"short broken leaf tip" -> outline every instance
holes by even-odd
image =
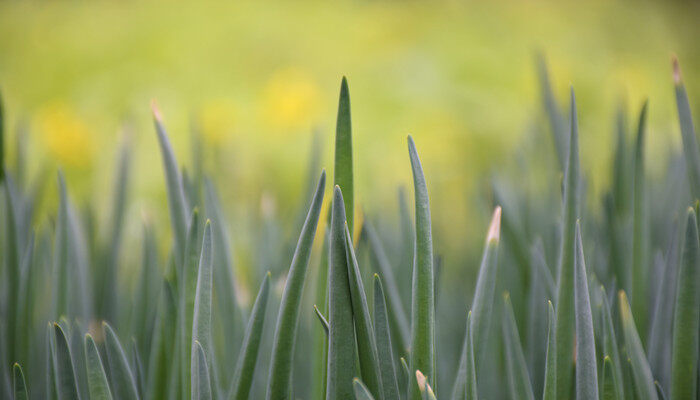
[[[672,62],[673,76],[674,84],[676,85],[680,85],[681,83],[681,73],[678,59],[676,55],[672,55]]]
[[[158,123],[162,123],[163,118],[160,110],[156,100],[152,99],[150,104],[152,112],[154,118]]]
[[[494,211],[490,224],[487,237],[487,243],[495,242],[498,243],[500,239],[500,230],[501,218],[502,210],[500,206],[497,206]]]
[[[425,391],[426,383],[426,377],[422,374],[420,370],[416,370],[415,374],[417,383],[421,392]]]

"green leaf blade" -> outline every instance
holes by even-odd
[[[334,184],[339,186],[343,192],[343,197],[346,213],[346,217],[349,229],[353,232],[354,197],[353,176],[352,141],[351,116],[349,91],[346,77],[342,77],[336,126],[335,149]]]
[[[229,399],[234,400],[243,400],[248,399],[254,376],[255,368],[259,355],[260,345],[262,338],[268,299],[269,299],[270,273],[268,272],[264,278],[253,306],[246,330],[246,332],[240,352],[230,392]]]
[[[272,353],[267,394],[267,400],[285,399],[290,395],[292,367],[298,322],[303,290],[314,238],[316,231],[324,195],[326,175],[324,170],[320,178],[304,224],[302,228],[294,255],[290,267],[280,305],[275,332]]]
[[[687,225],[678,279],[673,328],[671,389],[670,396],[672,400],[681,399],[695,399],[697,394],[698,353],[700,329],[700,269],[700,246],[698,240],[698,232],[697,221],[694,208],[689,208],[687,214]]]
[[[408,140],[408,146],[413,175],[415,195],[416,244],[414,252],[411,325],[411,343],[410,362],[411,370],[421,370],[430,382],[435,382],[435,309],[432,232],[428,191],[421,163],[417,153],[413,139],[409,135]],[[421,397],[415,377],[411,376],[410,392],[409,399],[415,400]]]
[[[399,400],[399,390],[394,358],[392,352],[392,348],[391,337],[387,313],[386,302],[382,282],[378,275],[374,274],[374,301],[373,305],[374,317],[374,333],[376,340],[377,351],[381,376],[381,380],[383,389],[383,396],[384,400]]]
[[[576,400],[598,400],[598,387],[594,332],[588,287],[587,276],[582,243],[580,223],[576,222],[576,249],[574,256],[575,273],[574,278],[575,313],[576,323]]]
[[[110,374],[110,379],[114,397],[118,399],[133,400],[139,399],[138,392],[135,379],[124,351],[115,333],[109,324],[103,321],[103,327],[105,335],[105,344]]]
[[[84,343],[85,349],[86,362],[88,385],[91,400],[111,400],[112,398],[106,374],[98,351],[92,336],[88,334],[85,337]]]

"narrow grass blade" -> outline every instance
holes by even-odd
[[[303,291],[311,250],[317,227],[324,195],[326,175],[324,170],[320,176],[318,183],[306,220],[302,229],[290,267],[280,305],[275,331],[270,368],[267,395],[267,400],[285,399],[290,395],[291,389],[292,366],[294,354],[294,348]]]
[[[619,291],[619,297],[620,313],[622,322],[627,352],[629,356],[637,399],[644,400],[658,400],[653,377],[649,366],[640,340],[626,295],[624,291]]]
[[[5,157],[4,153],[5,133],[5,123],[4,108],[2,94],[0,91],[0,183],[4,182],[5,176]]]
[[[52,323],[47,323],[46,346],[47,353],[46,362],[46,373],[47,377],[46,382],[46,395],[47,399],[56,400],[58,399],[57,389],[56,364],[56,347],[54,337],[54,327]]]
[[[208,374],[214,375],[212,366],[213,354],[211,346],[211,327],[212,287],[213,283],[212,272],[213,267],[212,262],[212,255],[213,251],[211,223],[208,220],[205,225],[198,270],[193,314],[192,337],[190,360],[198,359],[196,353],[198,345],[203,349],[205,357],[208,363],[207,368]],[[191,380],[196,376],[195,371],[191,365]]]
[[[616,397],[619,399],[625,399],[625,394],[622,366],[618,344],[611,314],[611,309],[608,301],[608,297],[605,289],[601,286],[601,297],[603,301],[603,306],[602,314],[604,335],[603,344],[603,352],[604,356],[611,358],[612,366],[613,370],[609,372],[614,375],[614,381],[616,385]]]
[[[648,247],[647,240],[647,224],[645,180],[644,151],[646,117],[648,103],[645,102],[640,113],[635,147],[633,203],[633,241],[632,264],[632,290],[631,297],[633,314],[637,323],[638,328],[644,343],[647,330],[648,300],[647,294],[648,278],[648,267],[646,263],[649,258],[647,252]]]
[[[410,381],[410,371],[406,360],[403,356],[400,359],[401,368],[401,372],[400,376],[402,377],[400,384],[402,394],[402,398],[408,397],[407,393],[408,389],[408,385]]]
[[[55,229],[53,259],[53,296],[52,300],[54,309],[52,314],[56,318],[68,314],[68,307],[69,282],[70,274],[68,270],[69,232],[68,196],[63,175],[59,172],[58,176],[59,190],[59,207]]]
[[[673,327],[671,389],[670,394],[671,400],[682,399],[695,399],[697,394],[698,353],[700,326],[700,253],[696,215],[694,208],[689,208],[687,214],[687,222],[685,238],[678,277]]]
[[[686,90],[682,80],[678,61],[675,57],[673,60],[673,74],[675,90],[675,95],[677,106],[684,152],[686,162],[686,166],[692,195],[695,199],[700,198],[700,150],[698,147],[697,138],[692,119],[692,114]]]
[[[191,400],[212,400],[212,388],[207,360],[202,346],[199,341],[195,340],[193,344],[193,350],[191,363],[192,368]]]
[[[200,216],[199,211],[196,207],[192,212],[188,226],[182,262],[178,266],[177,282],[178,294],[178,328],[176,340],[179,344],[178,349],[180,376],[179,382],[181,386],[183,395],[190,392],[191,370],[191,359],[193,344],[194,309],[197,296],[197,286],[199,271],[199,264],[202,254],[202,246],[203,242],[200,227]]]
[[[544,386],[542,398],[544,400],[556,400],[556,378],[557,374],[556,361],[556,333],[555,312],[551,301],[548,301],[548,333],[547,340],[546,359],[544,379]]]
[[[263,337],[263,330],[269,296],[270,274],[268,271],[263,280],[251,312],[242,346],[239,355],[234,376],[228,398],[231,400],[243,400],[248,399],[254,376],[255,369],[259,354],[260,344]]]
[[[326,335],[326,337],[329,333],[330,327],[329,329],[329,324],[327,320],[322,314],[321,312],[315,304],[314,306],[314,311],[320,323],[321,324]]]
[[[87,334],[84,341],[86,360],[87,376],[89,392],[91,400],[111,400],[112,398],[106,374],[99,353],[92,336]]]
[[[55,349],[54,367],[56,379],[55,379],[57,398],[60,400],[68,400],[79,399],[74,367],[70,349],[65,333],[58,323],[53,323],[53,338]]]
[[[117,172],[114,187],[111,214],[110,231],[108,241],[106,244],[104,267],[101,284],[102,290],[102,294],[98,297],[100,304],[98,309],[99,315],[108,320],[116,320],[117,314],[118,278],[117,280],[118,259],[122,241],[122,234],[124,227],[125,218],[124,217],[127,201],[130,156],[130,148],[124,144],[119,153]]]
[[[500,240],[501,208],[496,206],[489,226],[484,250],[477,280],[471,312],[471,324],[469,328],[471,332],[473,342],[475,363],[478,368],[483,363],[486,357],[487,344],[493,311],[498,269],[498,252]],[[463,399],[466,395],[465,391],[467,364],[467,345],[468,339],[465,334],[462,349],[459,367],[452,394],[452,399]]]
[[[574,284],[576,331],[576,400],[598,400],[598,387],[594,333],[586,270],[581,233],[580,222],[576,221],[576,250],[574,254],[575,267]]]
[[[21,367],[17,362],[13,366],[13,384],[14,400],[28,400],[29,396],[24,375]]]
[[[113,329],[104,321],[103,326],[105,337],[105,344],[110,375],[111,386],[115,398],[128,400],[139,399],[135,380],[124,351]]]
[[[350,233],[346,224],[345,229],[345,243],[346,247],[345,251],[347,260],[349,282],[352,306],[361,375],[369,390],[378,397],[382,399],[383,389],[379,370],[380,368],[378,358],[374,333],[365,292]]]
[[[377,353],[378,355],[383,393],[384,400],[399,400],[399,388],[396,374],[395,363],[392,351],[392,345],[385,298],[382,282],[378,274],[374,274],[374,300],[373,305],[374,325],[374,334],[376,339]]]
[[[371,393],[367,388],[358,378],[353,378],[353,388],[356,400],[375,400]]]
[[[525,399],[534,400],[534,396],[524,356],[522,349],[509,294],[505,293],[503,298],[505,307],[503,315],[503,333],[508,387],[511,399],[515,400],[520,399]]]
[[[477,400],[478,396],[476,374],[476,370],[474,354],[473,337],[471,329],[471,324],[472,314],[470,310],[467,317],[466,330],[467,350],[466,357],[465,388],[465,400]]]
[[[170,216],[176,248],[184,250],[185,246],[187,227],[187,215],[189,208],[186,203],[182,181],[176,159],[166,131],[163,123],[161,114],[154,101],[151,106],[154,118],[154,122],[163,161],[166,183]]]
[[[554,143],[558,158],[560,169],[565,170],[568,151],[568,144],[569,140],[566,123],[552,90],[546,63],[543,55],[539,54],[537,57],[537,64],[540,83],[540,87],[542,99],[544,106],[550,125]]]
[[[146,399],[165,400],[168,390],[166,386],[168,382],[168,376],[176,375],[180,372],[177,362],[174,362],[177,351],[173,351],[176,344],[173,332],[177,331],[177,307],[174,292],[169,282],[165,281],[162,285],[161,293],[155,322],[151,342],[151,348],[149,356],[147,386],[146,395]]]
[[[617,389],[618,383],[615,376],[614,370],[615,368],[610,357],[606,355],[604,359],[603,366],[602,381],[601,383],[602,391],[600,396],[601,400],[621,400],[618,396],[618,391]]]
[[[407,335],[410,331],[408,321],[393,270],[379,237],[371,222],[367,219],[364,219],[363,228],[370,246],[371,254],[377,266],[386,285],[388,295],[387,299],[387,309],[393,335],[393,337],[399,339],[398,348],[406,352],[408,340]]]
[[[425,179],[421,163],[417,153],[413,139],[409,135],[408,140],[408,146],[413,174],[415,197],[415,211],[416,237],[414,253],[412,299],[411,330],[411,345],[410,362],[411,370],[419,370],[423,372],[430,382],[435,382],[435,319],[433,253],[430,210],[427,185]],[[417,384],[410,384],[410,390],[409,399],[416,399],[420,398]]]
[[[133,371],[135,378],[137,388],[137,392],[140,398],[143,398],[145,391],[145,379],[143,365],[139,353],[136,341],[132,336],[131,345],[131,359]]]
[[[345,212],[342,193],[340,187],[336,185],[334,189],[334,195],[332,207],[331,228],[329,289],[329,326],[330,324],[326,400],[351,399],[353,395],[352,380],[355,375],[355,336],[352,318],[352,307],[349,283],[347,260],[345,252]]]
[[[353,178],[352,137],[349,91],[346,77],[342,77],[336,126],[335,147],[334,185],[340,186],[343,193],[343,197],[347,221],[350,231],[353,232],[354,197]]]
[[[558,269],[556,306],[557,380],[557,399],[568,399],[571,392],[573,365],[575,320],[574,315],[574,297],[570,295],[574,290],[574,267],[575,227],[579,212],[579,163],[578,126],[575,96],[572,88],[571,95],[571,125],[567,166],[565,171],[562,231],[562,235]]]

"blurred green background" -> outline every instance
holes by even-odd
[[[165,185],[148,103],[155,98],[161,109],[180,163],[191,166],[192,131],[203,135],[205,171],[217,182],[233,232],[237,261],[243,274],[256,255],[246,253],[246,242],[258,221],[272,215],[290,219],[305,200],[306,174],[315,131],[323,153],[322,164],[330,169],[340,76],[349,78],[354,133],[356,201],[359,209],[389,220],[397,219],[397,188],[404,184],[412,195],[405,136],[414,135],[431,190],[436,252],[447,255],[445,265],[458,270],[464,267],[463,253],[477,259],[490,213],[488,182],[494,172],[513,171],[516,177],[529,174],[517,164],[517,150],[537,132],[533,150],[553,157],[538,88],[535,55],[540,51],[547,59],[555,92],[565,108],[570,84],[577,90],[581,128],[582,161],[591,199],[607,186],[615,110],[624,103],[631,118],[645,98],[650,98],[649,166],[652,174],[679,140],[670,68],[672,53],[679,57],[692,102],[698,108],[700,53],[698,49],[700,6],[691,2],[613,1],[370,1],[204,1],[177,2],[155,1],[0,1],[0,84],[8,118],[10,163],[15,155],[12,145],[17,130],[27,133],[32,176],[43,176],[54,189],[54,173],[60,166],[66,173],[70,192],[80,205],[92,201],[100,218],[105,218],[116,156],[118,147],[127,141],[132,148],[133,172],[128,211],[130,240],[137,240],[143,219],[166,231]],[[54,216],[56,189],[46,191],[45,214]]]

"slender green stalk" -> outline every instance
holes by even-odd
[[[647,242],[647,224],[644,155],[645,129],[648,102],[645,102],[640,113],[635,149],[634,170],[634,187],[633,194],[634,198],[633,219],[633,242],[632,265],[632,291],[631,296],[633,312],[644,342],[647,330],[647,322],[648,300],[647,294],[648,278],[648,268],[646,264],[648,247]]]
[[[421,163],[417,153],[413,139],[409,135],[408,140],[408,146],[413,174],[415,197],[416,240],[414,254],[412,295],[411,344],[410,362],[411,370],[421,370],[427,377],[430,382],[435,382],[435,321],[433,253],[430,210],[427,187]],[[409,399],[415,400],[421,397],[417,383],[409,385]],[[416,379],[412,375],[410,380]]]
[[[348,226],[351,232],[353,232],[354,199],[353,176],[352,139],[350,101],[348,85],[346,77],[343,77],[341,83],[336,126],[335,149],[334,184],[339,186],[343,192],[343,196]]]
[[[683,144],[683,149],[687,165],[686,169],[688,176],[692,195],[695,199],[700,198],[700,150],[698,146],[697,139],[692,119],[692,115],[686,90],[681,78],[681,74],[679,64],[677,59],[673,57],[673,76],[675,88],[675,95],[677,106]]]
[[[21,367],[17,362],[13,366],[13,388],[14,400],[28,400],[29,396],[24,375]]]
[[[382,282],[378,274],[374,274],[374,301],[373,306],[374,324],[373,324],[376,341],[377,351],[379,361],[384,400],[399,400],[399,390],[394,358],[392,352],[392,345],[385,298]]]
[[[377,397],[383,399],[383,389],[380,374],[380,368],[376,346],[376,342],[367,300],[352,242],[347,225],[346,225],[345,234],[346,254],[347,260],[351,299],[353,310],[353,319],[355,323],[355,330],[361,375],[369,390]]]
[[[124,351],[113,329],[104,321],[103,326],[105,337],[105,344],[109,369],[111,385],[114,397],[118,399],[133,400],[139,399],[137,387],[133,373],[130,368]]]
[[[619,297],[620,313],[622,321],[626,347],[632,370],[635,391],[639,400],[658,400],[658,398],[652,374],[645,355],[635,324],[627,297],[624,291],[619,291]]]
[[[586,270],[581,233],[580,222],[576,221],[576,250],[574,254],[575,267],[574,286],[576,329],[576,400],[598,400],[598,387],[594,333]]]
[[[334,189],[334,196],[332,206],[329,287],[329,346],[327,370],[327,381],[326,400],[351,399],[353,395],[352,380],[355,376],[355,336],[352,318],[353,313],[349,283],[347,260],[345,252],[345,212],[342,193],[340,187],[336,185]]]
[[[555,312],[551,301],[548,301],[548,330],[546,354],[545,375],[544,386],[542,398],[544,400],[556,400],[556,378],[557,374],[556,361],[556,333]]]
[[[498,269],[498,252],[500,240],[501,216],[501,206],[495,208],[488,230],[475,290],[471,313],[472,314],[471,323],[469,327],[474,345],[474,355],[476,366],[479,367],[485,360],[489,332],[493,311]],[[459,367],[452,394],[452,399],[461,399],[466,396],[465,389],[467,374],[467,347],[468,338],[465,333],[460,360]]]
[[[269,283],[271,274],[268,272],[264,278],[253,306],[240,352],[229,394],[229,400],[243,400],[248,399],[254,376],[255,368],[258,359],[261,341],[263,336],[263,330],[269,294]]]
[[[685,238],[679,271],[674,315],[672,349],[671,400],[696,399],[697,393],[698,355],[700,328],[700,246],[698,240],[698,230],[695,210],[689,207],[687,214],[687,222]]]
[[[522,349],[509,294],[506,292],[503,297],[505,308],[503,315],[503,333],[508,389],[510,394],[510,398],[514,400],[521,399],[534,400],[534,396],[524,356]]]
[[[90,397],[91,400],[111,400],[112,397],[107,378],[99,352],[91,335],[87,334],[84,341],[86,360],[87,375]]]
[[[557,356],[557,399],[564,400],[570,398],[572,381],[575,325],[574,312],[574,297],[570,295],[574,290],[574,262],[575,228],[579,213],[579,168],[578,125],[575,96],[572,88],[571,93],[571,125],[567,166],[565,174],[561,247],[560,251],[557,284],[556,330]]]
[[[270,368],[267,395],[267,400],[288,399],[291,395],[292,366],[298,321],[304,284],[313,242],[317,227],[325,189],[325,170],[321,175],[291,263],[280,305],[275,331]]]

